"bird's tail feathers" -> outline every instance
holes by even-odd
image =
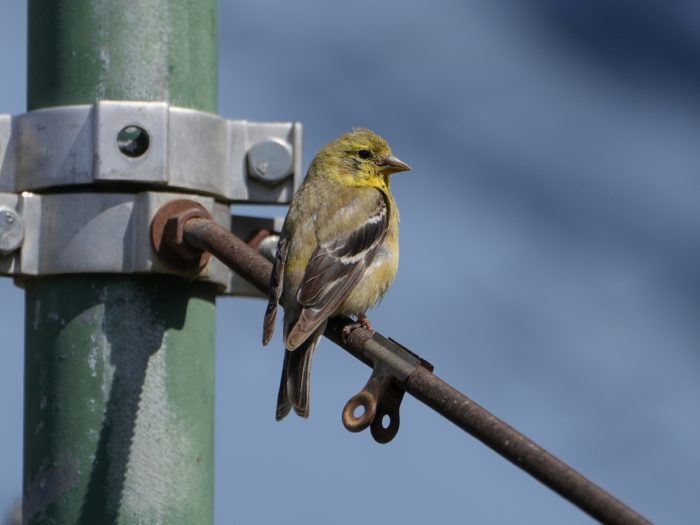
[[[314,352],[325,329],[325,322],[305,342],[292,351],[285,349],[285,355],[277,403],[276,418],[280,422],[293,408],[297,415],[305,418],[309,416],[312,359]]]
[[[278,394],[276,412],[276,420],[280,421],[290,413],[292,406],[287,386],[288,382],[287,379],[291,352],[285,349],[284,361]]]

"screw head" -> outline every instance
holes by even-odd
[[[274,185],[286,178],[292,173],[293,167],[293,153],[290,145],[277,139],[269,139],[256,143],[248,152],[248,160],[249,174],[253,177],[267,184]]]
[[[12,208],[5,206],[0,206],[0,255],[9,255],[21,247],[24,237],[24,227],[22,218],[17,211]]]

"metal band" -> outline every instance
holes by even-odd
[[[214,114],[171,106],[164,102],[99,101],[94,104],[45,108],[16,116],[0,115],[0,274],[26,277],[74,273],[159,273],[185,275],[183,271],[166,266],[156,257],[148,234],[154,214],[165,202],[182,197],[182,192],[203,206],[219,224],[227,225],[244,238],[261,228],[280,228],[272,219],[230,218],[229,203],[287,204],[301,181],[302,131],[301,123],[264,123],[224,119]],[[186,277],[216,283],[221,293],[249,295],[258,293],[216,259],[210,261],[201,271]]]
[[[171,106],[163,102],[100,101],[92,105],[64,106],[33,111],[14,117],[0,114],[0,191],[11,193],[52,189],[77,185],[109,184],[111,191],[119,183],[155,186],[167,190],[177,189],[212,196],[221,201],[232,202],[288,204],[301,179],[302,127],[300,123],[264,123],[224,119],[214,114]]]
[[[73,193],[39,194],[25,192],[20,195],[0,193],[0,248],[0,274],[23,277],[76,273],[154,273],[178,275],[216,284],[221,294],[260,295],[252,287],[215,258],[211,259],[203,269],[195,273],[180,271],[163,264],[156,255],[150,240],[150,225],[158,209],[169,201],[182,198],[181,194],[161,192],[121,193]],[[219,224],[236,226],[232,229],[242,236],[250,235],[259,228],[279,229],[281,220],[231,217],[228,205],[216,202],[213,198],[189,196],[190,199],[202,205]]]

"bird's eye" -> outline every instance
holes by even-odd
[[[371,153],[369,150],[361,149],[363,150],[359,150],[357,154],[362,159],[367,159],[371,157]]]

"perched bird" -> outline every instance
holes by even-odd
[[[399,256],[398,236],[399,212],[390,190],[390,176],[394,173],[411,170],[410,166],[393,156],[386,141],[368,129],[355,129],[324,147],[313,160],[304,181],[294,196],[282,229],[273,266],[269,289],[269,300],[263,324],[263,345],[267,344],[272,337],[278,303],[284,307],[284,333],[285,355],[277,403],[276,420],[282,420],[293,407],[298,416],[309,417],[310,373],[312,356],[329,318],[338,315],[355,315],[359,324],[370,328],[365,312],[380,300],[396,276]]]

